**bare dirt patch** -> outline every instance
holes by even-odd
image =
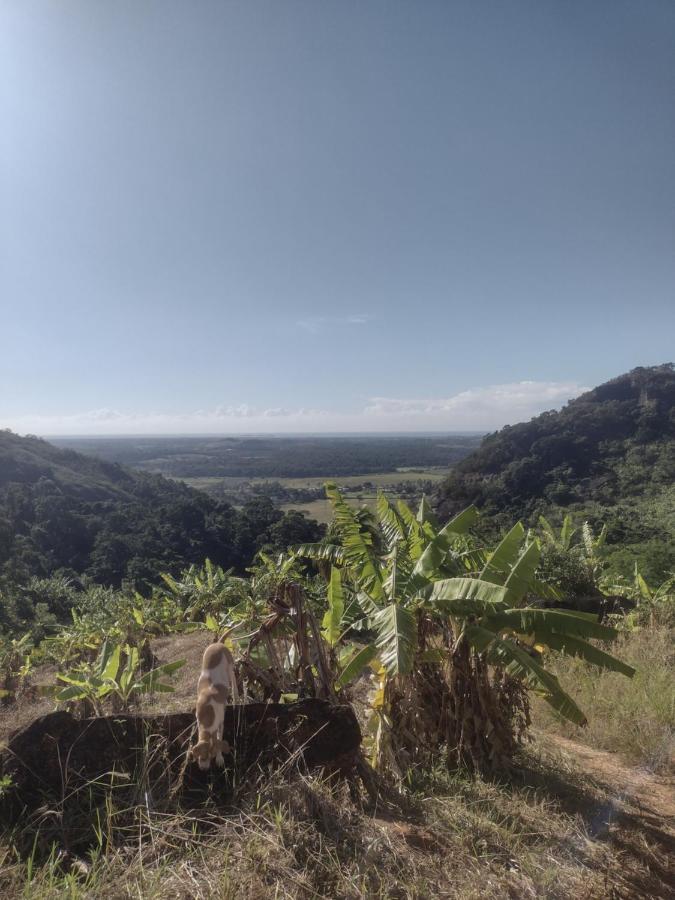
[[[607,845],[604,857],[604,896],[611,898],[663,898],[675,896],[675,779],[671,776],[653,773],[644,767],[630,767],[622,763],[616,754],[590,747],[560,736],[548,734],[541,740],[564,765],[577,769],[597,792],[595,803],[590,803],[585,815],[591,840]]]

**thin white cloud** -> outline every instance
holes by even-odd
[[[313,334],[319,333],[327,328],[337,326],[344,326],[363,325],[368,323],[374,319],[372,315],[364,313],[356,313],[343,316],[319,316],[303,318],[297,322],[298,327]]]
[[[490,429],[528,419],[545,410],[558,407],[568,400],[589,389],[574,382],[554,382],[523,381],[470,389],[445,398],[404,399],[373,397],[364,411],[366,415],[398,420],[405,418],[412,422],[439,420],[461,422],[463,428]]]
[[[182,413],[129,413],[107,407],[68,415],[30,415],[0,419],[0,427],[8,427],[17,432],[43,435],[206,434],[324,432],[456,431],[465,430],[487,431],[528,419],[546,410],[556,408],[588,389],[573,381],[560,382],[523,381],[470,389],[444,398],[404,398],[372,397],[362,409],[344,413],[324,409],[275,407],[259,408],[244,403]]]

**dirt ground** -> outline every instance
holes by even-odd
[[[628,766],[615,754],[590,747],[560,736],[548,734],[539,738],[554,762],[557,756],[562,767],[578,771],[598,792],[585,798],[584,812],[590,838],[605,849],[605,897],[613,898],[675,898],[675,774],[655,774],[645,768]]]

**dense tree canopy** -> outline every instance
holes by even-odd
[[[559,412],[547,412],[525,423],[509,426],[485,438],[478,449],[456,465],[441,488],[438,500],[441,511],[447,515],[473,502],[498,525],[517,516],[533,524],[541,512],[550,515],[556,509],[570,509],[596,522],[605,521],[609,527],[608,543],[639,548],[639,553],[648,563],[646,570],[657,580],[675,566],[675,370],[671,364],[647,368],[638,368],[578,397]],[[628,556],[620,568],[633,567],[635,550],[628,550]]]
[[[0,431],[0,574],[11,581],[25,583],[31,576],[46,576],[61,571],[86,575],[98,583],[119,586],[126,579],[141,588],[156,580],[160,571],[178,571],[188,565],[209,558],[216,564],[242,572],[261,548],[280,549],[295,541],[316,540],[322,532],[318,524],[297,513],[284,514],[267,498],[254,499],[240,510],[181,484],[156,475],[131,471],[121,466],[86,457],[71,450],[61,450],[40,439]]]

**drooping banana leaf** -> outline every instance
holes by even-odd
[[[478,617],[486,617],[487,622],[496,612],[504,611],[508,608],[506,603],[498,600],[490,601],[474,597],[475,598],[456,598],[452,599],[434,598],[433,604],[435,609],[444,615],[451,616],[455,618]]]
[[[580,657],[590,663],[604,669],[618,672],[632,678],[636,672],[634,668],[582,639],[573,636],[560,634],[548,631],[542,633],[535,630],[535,639],[538,644],[543,644],[554,650],[562,651],[567,655]]]
[[[313,543],[307,543],[296,546],[292,550],[295,556],[310,559],[330,562],[334,565],[343,565],[345,561],[344,553],[341,547],[333,544]]]
[[[491,604],[505,604],[510,608],[517,596],[507,587],[479,579],[459,577],[434,582],[430,597],[431,601],[442,600],[476,599]]]
[[[489,627],[498,630],[502,628],[509,628],[515,631],[527,634],[535,632],[542,633],[548,631],[580,637],[585,639],[594,638],[607,641],[613,641],[617,636],[618,632],[614,628],[599,623],[595,620],[571,611],[550,609],[528,608],[519,609],[510,609],[496,613],[490,620]]]
[[[337,680],[337,687],[344,687],[356,678],[366,666],[370,663],[377,653],[376,647],[370,644],[353,653]]]
[[[532,658],[527,651],[517,646],[514,642],[500,638],[491,631],[478,625],[466,625],[464,632],[467,639],[478,653],[485,653],[487,661],[492,665],[500,666],[510,675],[522,680],[563,716],[581,727],[587,723],[587,718],[574,701],[563,689],[555,676],[548,672]]]

